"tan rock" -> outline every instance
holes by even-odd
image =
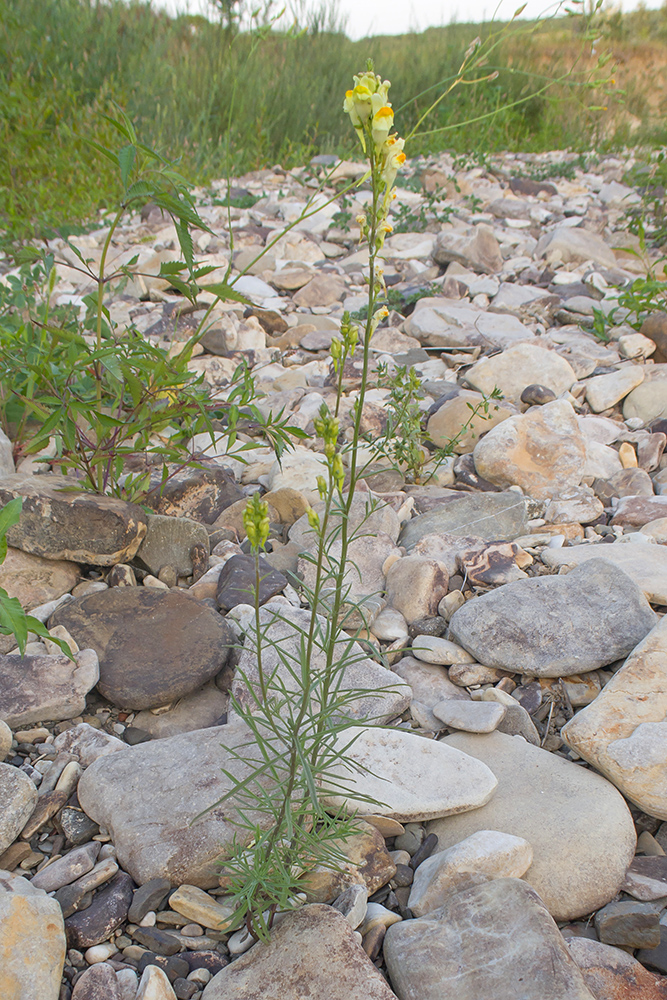
[[[217,931],[224,931],[229,929],[236,907],[219,902],[202,889],[192,885],[183,884],[170,896],[169,903],[170,907],[193,922]]]
[[[644,381],[644,369],[640,366],[632,365],[609,374],[596,376],[586,381],[586,400],[594,412],[601,412],[613,406]]]
[[[66,949],[66,942],[62,912],[57,901],[47,896],[45,892],[32,886],[26,879],[0,871],[0,996],[7,1000],[58,1000]]]
[[[11,749],[13,737],[12,732],[7,724],[2,720],[0,720],[0,762],[4,761]]]
[[[402,822],[420,822],[428,819],[477,809],[492,798],[497,783],[488,767],[440,742],[429,740],[404,730],[355,727],[344,731],[340,738],[341,748],[356,738],[345,754],[352,764],[360,765],[364,770],[354,772],[349,765],[338,764],[333,770],[347,791],[376,801],[356,801],[344,792],[326,793],[324,800],[328,806],[355,808],[362,817],[365,812],[388,816]]]
[[[428,858],[416,869],[408,904],[416,917],[420,917],[442,905],[448,896],[461,887],[465,887],[465,879],[460,878],[472,872],[482,872],[493,877],[522,877],[532,864],[533,852],[531,845],[522,838],[492,830],[480,830],[453,846]]]
[[[168,977],[162,969],[155,965],[148,965],[143,972],[135,1000],[176,1000],[176,995]]]
[[[477,272],[486,273],[497,273],[502,269],[503,260],[499,245],[491,227],[484,224],[479,224],[474,229],[471,236],[463,236],[453,232],[443,232],[438,236],[433,252],[433,257],[436,262],[442,264],[454,261]]]
[[[10,597],[16,597],[26,610],[58,598],[64,594],[70,592],[76,584],[80,574],[79,567],[74,563],[63,560],[47,559],[8,546],[4,563],[0,567],[0,587],[6,590]]]
[[[300,881],[300,890],[307,894],[308,902],[331,902],[349,886],[356,884],[366,886],[370,896],[393,878],[397,869],[386,848],[383,834],[373,824],[358,820],[358,831],[345,841],[336,844],[348,860],[337,865],[334,870],[318,867],[308,872]],[[391,822],[390,818],[376,817],[376,821],[384,819],[385,822]],[[402,832],[403,827],[396,822]]]
[[[476,446],[473,453],[476,469],[479,475],[500,487],[519,485],[527,493],[537,499],[546,499],[567,488],[578,484],[582,478],[586,456],[585,442],[571,405],[563,400],[556,400],[539,408],[535,408],[522,415],[511,417],[492,429]]]
[[[499,388],[505,398],[518,405],[523,390],[528,386],[536,384],[545,386],[558,395],[570,389],[577,380],[575,373],[567,360],[555,352],[531,343],[513,344],[500,354],[479,359],[465,374],[466,382],[481,393],[490,394],[495,387]]]
[[[402,613],[409,624],[418,619],[436,615],[439,602],[447,594],[449,577],[445,565],[437,560],[418,555],[411,555],[402,558],[393,563],[387,574],[386,583],[386,593],[389,604]]]
[[[485,762],[498,778],[498,787],[494,796],[481,808],[428,823],[427,830],[438,836],[438,851],[443,851],[479,830],[496,830],[523,838],[533,847],[533,862],[525,876],[556,920],[570,920],[587,914],[612,900],[618,891],[635,851],[636,836],[631,814],[623,798],[608,781],[591,771],[528,743],[521,736],[511,736],[497,732],[477,735],[459,733],[447,737],[443,742]]]
[[[483,406],[483,397],[481,393],[463,389],[459,393],[442,404],[428,420],[427,431],[430,439],[437,447],[446,448],[454,441],[453,451],[457,454],[464,454],[472,452],[480,437],[507,418],[512,415],[512,411],[498,402],[490,402],[487,413]],[[473,415],[473,411],[480,406],[479,411]]]
[[[636,648],[594,701],[574,716],[561,731],[566,743],[599,770],[622,791],[624,795],[650,815],[667,821],[667,619],[663,618]]]
[[[309,502],[302,493],[297,490],[288,487],[284,487],[265,494],[262,499],[276,512],[278,522],[290,526],[306,513],[310,506]]]
[[[260,997],[264,1000],[304,1000],[305,995],[315,1000],[396,1000],[395,995],[361,948],[343,914],[328,906],[312,903],[286,916],[274,927],[269,944],[258,944],[214,976],[204,990],[203,1000],[224,1000]]]
[[[315,276],[293,296],[294,303],[298,306],[333,306],[342,299],[346,292],[345,284],[340,278],[333,275],[323,273]]]

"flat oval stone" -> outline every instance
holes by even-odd
[[[609,902],[617,893],[634,854],[636,837],[633,820],[625,801],[613,786],[601,776],[528,743],[521,737],[494,732],[486,735],[456,734],[448,736],[440,745],[449,745],[487,764],[498,780],[497,793],[487,804],[470,812],[428,823],[427,830],[438,836],[438,850],[443,851],[479,830],[495,830],[523,838],[533,847],[533,861],[525,876],[556,920],[571,920],[590,913]]]
[[[65,625],[80,646],[94,648],[100,660],[99,692],[116,706],[135,710],[162,706],[195,690],[218,673],[226,663],[234,638],[226,622],[212,609],[188,598],[178,592],[126,587],[114,588],[78,599],[57,610],[49,623]]]
[[[362,816],[366,813],[388,816],[401,822],[415,822],[477,809],[491,799],[496,787],[496,780],[487,766],[442,742],[431,741],[403,730],[371,727],[364,729],[354,727],[344,731],[341,740],[344,746],[356,735],[356,739],[345,755],[368,770],[358,772],[340,764],[334,769],[349,791],[378,800],[374,803],[349,799],[343,794],[325,795],[325,803],[336,808],[350,804]]]
[[[454,729],[477,733],[486,733],[494,731],[503,719],[506,712],[506,706],[497,703],[466,701],[449,699],[439,703],[433,707],[433,714],[447,726]]]
[[[543,677],[558,677],[594,670],[628,654],[648,634],[657,619],[636,583],[624,572],[602,557],[573,570],[567,575],[539,577],[511,583],[465,604],[451,617],[450,636],[470,652],[477,661],[488,666]],[[616,546],[601,546],[604,552]]]

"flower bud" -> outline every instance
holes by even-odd
[[[268,503],[261,500],[259,493],[255,493],[247,504],[243,516],[243,522],[247,537],[253,550],[257,551],[264,546],[269,534],[269,512]]]

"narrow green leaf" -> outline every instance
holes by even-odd
[[[120,149],[117,154],[118,163],[120,168],[121,178],[124,190],[127,190],[129,178],[136,159],[136,149],[133,144],[128,144]]]

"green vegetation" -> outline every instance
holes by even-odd
[[[13,635],[22,656],[31,631],[36,636],[48,639],[58,646],[68,656],[73,659],[70,647],[67,643],[51,635],[45,625],[35,617],[25,613],[18,598],[9,596],[6,590],[0,587],[0,635]],[[10,529],[19,522],[24,498],[17,497],[0,509],[0,565],[5,561],[8,549],[7,534]]]
[[[121,190],[113,168],[95,169],[95,152],[88,139],[108,144],[112,128],[100,115],[113,100],[124,108],[148,143],[179,162],[181,171],[197,182],[279,163],[286,167],[302,164],[311,154],[325,152],[350,153],[353,147],[343,123],[339,98],[352,74],[369,54],[383,63],[409,134],[428,105],[456,78],[462,53],[477,35],[487,41],[499,26],[457,25],[416,35],[375,38],[354,43],[319,14],[300,32],[275,31],[269,25],[250,33],[235,31],[231,4],[220,4],[221,22],[213,24],[198,16],[170,17],[142,2],[75,0],[5,0],[0,7],[0,224],[14,237],[48,234],[53,227],[69,231],[118,199]],[[411,156],[445,148],[465,152],[512,148],[536,150],[558,147],[587,148],[614,139],[608,121],[613,109],[603,93],[581,90],[597,73],[598,56],[591,57],[590,18],[570,17],[536,25],[520,22],[490,50],[479,83],[459,88],[432,112],[426,133],[411,140]],[[667,20],[662,12],[644,12],[644,21],[651,15],[651,45],[665,36]],[[634,115],[646,110],[637,94],[627,105]],[[621,20],[631,27],[633,14]]]

